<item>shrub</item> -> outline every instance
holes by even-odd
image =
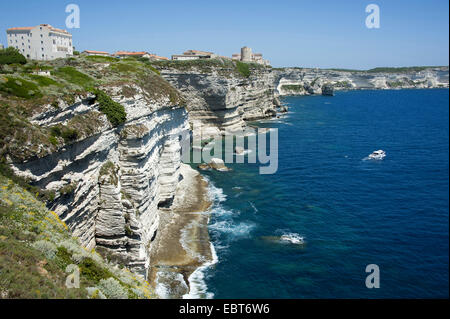
[[[96,287],[87,287],[86,289],[88,293],[88,298],[93,299],[106,299],[106,296]]]
[[[112,277],[112,273],[108,270],[99,266],[93,259],[89,258],[84,258],[79,264],[80,270],[80,274],[81,276],[85,276],[86,279],[90,281],[97,282],[100,280]]]
[[[96,89],[92,92],[95,94],[97,102],[99,103],[99,110],[104,113],[107,117],[109,121],[113,126],[117,126],[125,123],[126,119],[126,113],[124,107],[119,103],[112,100],[105,92],[98,89]]]
[[[58,144],[58,140],[55,138],[57,137],[51,136],[49,137],[49,141],[52,145],[57,146]]]
[[[8,48],[0,50],[0,65],[5,64],[15,64],[13,63],[20,64],[26,64],[27,61],[25,57],[21,54],[20,53],[18,49],[12,47],[8,47]]]
[[[55,258],[57,250],[56,246],[52,243],[48,241],[44,240],[40,240],[35,242],[30,246],[43,253],[47,259],[51,259],[50,260]]]
[[[249,77],[250,75],[250,70],[249,65],[243,62],[237,61],[236,62],[236,66],[238,71],[245,77]]]
[[[59,191],[61,195],[68,195],[72,194],[75,190],[77,186],[75,183],[69,183],[71,184],[67,184],[60,188]]]
[[[79,136],[78,132],[76,129],[65,126],[58,125],[50,128],[50,133],[53,138],[58,137],[62,137],[66,143],[72,142],[77,140]]]
[[[78,137],[78,133],[75,129],[64,127],[66,128],[63,128],[61,136],[63,137],[67,144],[68,141],[69,142],[75,141]]]
[[[127,291],[123,288],[117,280],[113,278],[107,278],[109,279],[104,279],[99,282],[98,286],[105,296],[109,298],[110,299],[128,299],[128,295]]]

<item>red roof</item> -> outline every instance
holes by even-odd
[[[101,51],[85,50],[84,52],[88,53],[99,54],[106,54],[110,55],[109,54],[108,52]]]
[[[40,24],[39,26],[47,27],[52,31],[57,32],[64,33],[70,35],[70,33],[65,30],[56,28],[48,24]],[[37,27],[39,27],[37,26],[35,27],[16,27],[7,29],[7,31],[29,31]]]
[[[166,57],[164,57],[153,54],[150,54],[151,57],[156,59],[165,60],[170,60]]]
[[[131,55],[129,56],[144,55],[149,53],[146,52],[133,52],[123,51],[119,51],[114,54],[115,55]]]
[[[31,30],[34,28],[32,27],[13,27],[15,28],[11,28],[7,29],[7,31],[11,31],[22,30]]]

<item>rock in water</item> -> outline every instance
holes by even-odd
[[[334,96],[334,88],[332,84],[327,83],[322,86],[322,95],[327,96]]]
[[[200,164],[198,166],[199,169],[204,170],[209,170],[211,168],[208,164],[204,163]]]
[[[216,170],[221,171],[227,171],[228,169],[225,165],[223,160],[218,158],[212,158],[209,164],[210,167]]]
[[[285,113],[288,112],[288,107],[284,105],[280,106],[280,109],[279,109],[281,113]]]
[[[245,150],[243,147],[236,146],[235,149],[235,153],[239,155],[243,155]]]

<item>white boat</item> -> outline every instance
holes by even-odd
[[[291,234],[286,234],[281,236],[280,239],[282,241],[288,242],[294,244],[303,244],[304,242],[304,237],[300,236],[299,235],[294,233],[289,233]]]
[[[375,151],[367,157],[370,159],[381,160],[386,156],[386,155],[385,151],[381,150],[376,150],[378,151]]]

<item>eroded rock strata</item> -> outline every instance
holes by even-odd
[[[225,61],[205,62],[206,67],[202,69],[202,64],[169,64],[151,66],[137,61],[96,60],[92,62],[81,59],[74,61],[56,61],[52,67],[61,75],[60,81],[67,81],[63,87],[73,88],[71,92],[62,91],[63,97],[36,108],[32,100],[13,100],[17,108],[22,104],[32,105],[33,111],[25,122],[18,114],[14,121],[26,123],[21,130],[14,131],[3,141],[0,150],[17,175],[27,178],[33,184],[56,195],[47,203],[69,227],[73,235],[88,249],[94,248],[111,260],[115,260],[141,276],[146,277],[149,270],[153,280],[156,274],[154,267],[162,265],[169,267],[172,259],[188,265],[178,272],[186,280],[191,270],[202,263],[191,256],[184,258],[166,252],[177,238],[170,237],[173,222],[189,223],[186,207],[198,207],[189,202],[190,187],[205,188],[204,182],[181,163],[181,143],[189,137],[196,125],[201,124],[202,138],[243,130],[247,121],[271,117],[288,110],[279,99],[279,95],[332,94],[336,89],[368,89],[448,87],[448,68],[426,68],[416,72],[397,73],[340,71],[308,69],[274,69],[262,67],[251,69],[249,73],[238,72],[234,64]],[[115,126],[100,109],[94,95],[90,92],[78,93],[85,87],[70,77],[72,64],[89,81],[97,84],[116,102],[125,107],[126,121]],[[201,228],[192,228],[192,232],[206,234],[207,217],[201,217]],[[48,131],[66,129],[62,134],[48,137]],[[13,104],[5,113],[12,114]],[[203,198],[202,192],[198,191],[197,198]],[[25,80],[14,79],[24,85]],[[198,184],[186,184],[188,180]],[[204,244],[200,250],[208,250]],[[9,95],[4,101],[11,102]],[[177,295],[186,293],[185,289]]]

